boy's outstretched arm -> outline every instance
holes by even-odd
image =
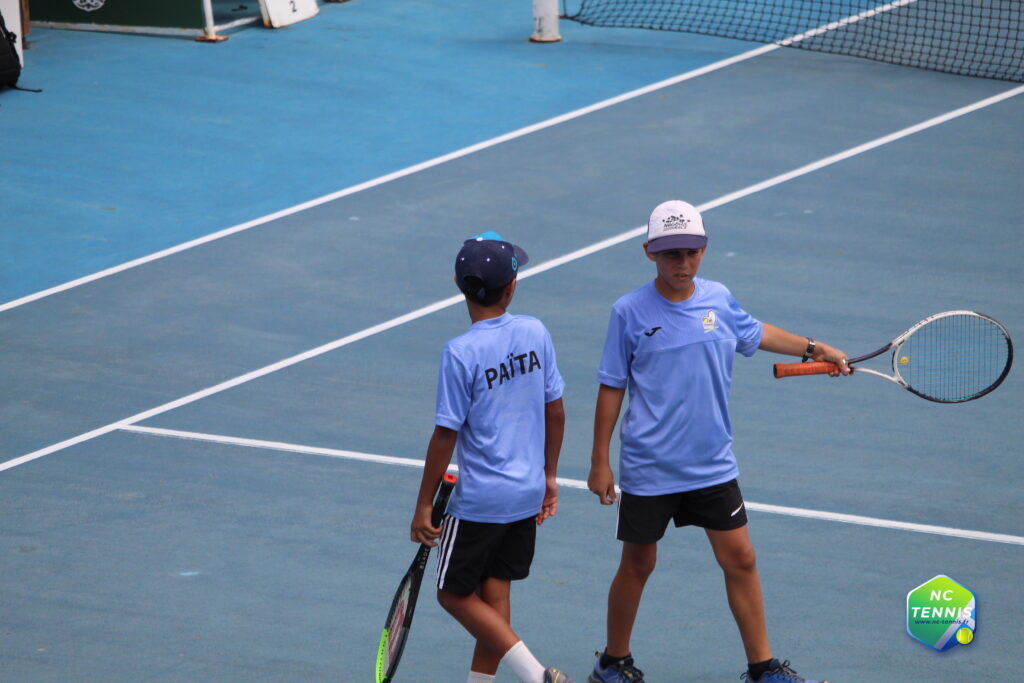
[[[614,475],[610,466],[609,452],[611,440],[620,412],[625,390],[600,384],[595,411],[594,432],[591,469],[588,479],[588,488],[597,495],[601,504],[610,505],[616,501]]]
[[[766,323],[762,323],[762,338],[758,348],[776,353],[794,356],[803,356],[808,346],[808,338],[790,333],[776,326]],[[848,375],[851,371],[846,362],[848,357],[844,352],[816,339],[810,359],[816,361],[827,361],[836,364],[840,371],[829,374],[835,377],[839,374]]]
[[[450,463],[459,432],[440,426],[435,426],[428,445],[425,464],[420,487],[410,531],[410,540],[417,543],[425,543],[432,547],[436,546],[435,539],[440,536],[440,527],[434,527],[431,520],[434,495]]]
[[[564,434],[565,416],[562,399],[560,398],[545,404],[545,470],[546,488],[541,511],[537,516],[537,525],[542,524],[544,520],[556,514],[558,505],[557,472],[557,467]]]

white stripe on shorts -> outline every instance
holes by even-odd
[[[439,549],[437,569],[437,585],[438,589],[443,589],[445,576],[449,565],[450,557],[454,547],[454,541],[458,530],[459,520],[450,515],[446,514],[443,520],[443,526],[441,538],[439,544]]]

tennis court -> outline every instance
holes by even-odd
[[[393,589],[416,549],[406,538],[433,414],[438,353],[470,323],[450,278],[454,255],[464,237],[495,229],[531,253],[511,311],[539,316],[552,333],[567,391],[560,513],[541,528],[532,576],[513,588],[513,625],[538,657],[583,681],[604,641],[605,597],[618,560],[613,513],[586,490],[597,367],[611,303],[653,276],[640,229],[654,204],[677,197],[702,207],[710,241],[700,275],[725,283],[753,316],[861,355],[933,312],[962,308],[990,314],[1021,337],[1024,86],[808,50],[771,49],[729,38],[561,23],[562,43],[530,44],[530,4],[351,0],[281,32],[243,28],[220,46],[166,38],[37,30],[22,83],[45,91],[0,95],[7,159],[0,167],[0,200],[11,226],[0,231],[0,679],[14,681],[367,681]],[[953,681],[1010,679],[1024,664],[1017,641],[1024,607],[1024,504],[1019,487],[1024,389],[1016,368],[992,395],[961,405],[933,405],[875,377],[772,379],[770,353],[737,360],[731,404],[735,443],[764,590],[772,648],[803,674],[833,681]],[[650,682],[737,680],[745,661],[717,567],[701,532],[669,533],[640,608],[633,653]],[[906,634],[906,593],[940,573],[951,576],[978,596],[975,641],[939,654]],[[397,680],[465,681],[472,643],[425,587]]]

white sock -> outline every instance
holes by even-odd
[[[467,683],[493,683],[495,676],[471,671],[468,676]]]
[[[545,669],[527,648],[523,642],[519,641],[502,656],[501,662],[507,664],[523,683],[543,683]]]

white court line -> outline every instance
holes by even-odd
[[[0,304],[0,313],[49,296],[197,247],[309,209],[422,171],[500,144],[586,115],[673,85],[701,76],[835,29],[916,1],[912,0],[899,0],[782,40],[775,44],[766,45],[685,73],[516,130],[377,178],[264,216],[124,263],[5,303]]]
[[[422,460],[279,442],[153,427],[125,426],[124,431],[156,436],[286,452],[355,460],[380,464],[422,468],[424,464]],[[920,524],[863,516],[766,504],[746,501],[748,509],[759,512],[865,526],[939,535],[975,540],[1024,546],[1024,537],[931,525]],[[559,485],[584,490],[588,489],[586,482],[567,478],[557,478]]]
[[[462,295],[455,295],[317,347],[129,417],[7,461],[0,464],[0,472],[103,435],[238,386],[369,337],[423,317],[463,301]],[[1024,86],[1020,86],[855,147],[702,204],[696,208],[704,212],[812,172],[1004,100],[1024,92]],[[579,259],[641,235],[645,228],[638,227],[527,269],[520,274],[520,279],[525,279]]]
[[[264,216],[124,263],[8,302],[0,305],[0,313],[49,296],[224,238],[315,207],[434,167],[571,120],[620,103],[706,74],[777,49],[780,45],[767,45],[655,83],[490,139],[429,160]]]

